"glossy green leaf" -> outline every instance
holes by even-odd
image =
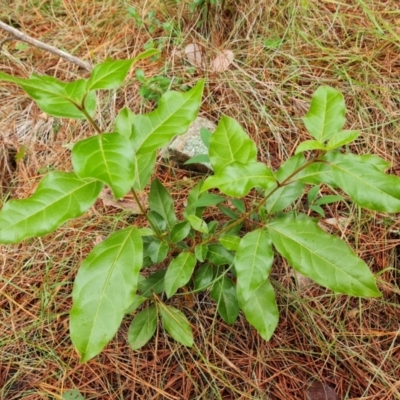
[[[225,265],[230,265],[233,263],[234,257],[233,253],[227,250],[226,248],[219,244],[212,244],[208,246],[207,259],[213,264],[218,266]]]
[[[215,268],[211,265],[207,263],[200,266],[198,270],[196,272],[194,276],[194,284],[195,290],[205,290],[212,282],[214,278],[215,272]]]
[[[198,245],[196,246],[195,247],[195,256],[198,261],[202,262],[206,259],[208,251],[208,246],[206,245]]]
[[[327,86],[321,86],[314,92],[309,110],[303,120],[309,133],[318,141],[322,143],[329,139],[342,130],[345,123],[345,104],[343,96],[339,91]]]
[[[138,289],[144,297],[151,297],[153,293],[158,294],[164,291],[165,279],[166,270],[160,270],[151,275],[145,280],[138,283]]]
[[[239,304],[241,309],[244,313],[247,321],[254,327],[263,339],[268,340],[271,338],[279,322],[279,311],[276,303],[274,290],[268,279],[262,283],[250,293],[246,301],[243,301],[239,296]]]
[[[347,154],[336,153],[332,153],[329,157],[334,178],[338,186],[351,197],[354,202],[364,208],[376,211],[389,212],[400,212],[400,177],[393,175],[388,175],[378,170],[375,166],[365,162],[357,156],[347,157]]]
[[[150,113],[143,115],[137,115],[134,120],[133,129],[133,133],[130,137],[137,154],[150,153],[168,144],[175,136],[184,134],[196,117],[201,103],[204,81],[199,81],[191,90],[185,93],[180,93],[171,91],[164,94],[159,101],[158,108]]]
[[[132,313],[144,303],[148,298],[144,296],[140,295],[136,293],[134,297],[134,299],[130,306],[126,309],[125,314],[130,314]],[[141,277],[140,273],[138,277]],[[138,281],[138,287],[139,285],[139,279]],[[143,279],[145,279],[144,276]]]
[[[72,341],[81,355],[81,362],[85,362],[99,354],[102,350],[113,337],[120,326],[126,310],[134,301],[136,292],[139,272],[142,266],[143,254],[143,248],[142,239],[136,227],[131,227],[116,232],[109,236],[106,240],[95,246],[81,266],[74,282],[73,295],[73,305],[70,315],[70,332]]]
[[[209,233],[208,228],[208,227],[205,221],[195,215],[189,215],[186,217],[193,229],[202,233],[207,234]]]
[[[151,152],[153,153],[137,154],[135,155],[134,159],[136,175],[134,185],[133,184],[134,189],[142,192],[149,181],[154,171],[156,160],[156,152]]]
[[[129,139],[132,133],[132,129],[133,121],[135,117],[135,115],[128,107],[124,107],[118,114],[114,122],[114,131],[120,134]]]
[[[297,154],[300,153],[307,151],[314,150],[326,150],[326,147],[321,143],[315,140],[309,140],[302,142],[296,149],[295,153]]]
[[[250,138],[237,121],[224,115],[221,118],[215,131],[211,136],[210,139],[209,155],[211,164],[215,173],[219,172],[230,164],[238,162],[244,164],[256,162],[257,151],[255,143]]]
[[[148,248],[148,252],[153,263],[159,263],[165,259],[168,253],[169,249],[169,248],[168,244],[162,241],[157,238],[154,238],[154,239],[150,244]]]
[[[303,182],[296,181],[288,185],[283,186],[279,188],[272,193],[269,197],[266,203],[266,208],[269,213],[274,213],[282,210],[289,206],[302,195],[305,185]]]
[[[0,71],[0,80],[16,83],[32,98],[33,98],[41,109],[48,114],[53,116],[76,119],[86,119],[85,115],[79,108],[82,104],[83,99],[85,98],[84,106],[89,115],[93,116],[96,108],[96,97],[94,92],[87,93],[86,86],[86,81],[82,79],[71,83],[65,83],[55,78],[47,76],[41,76],[33,74],[29,79],[17,78]]]
[[[367,265],[355,255],[351,248],[344,242],[338,238],[328,234],[320,228],[311,218],[302,215],[297,218],[293,217],[278,218],[268,224],[268,228],[272,242],[280,254],[286,258],[295,270],[312,279],[319,284],[339,293],[363,297],[378,297],[380,293],[376,286],[374,278]]]
[[[331,169],[328,163],[316,162],[311,164],[301,171],[299,173],[295,178],[302,182],[312,184],[318,185],[322,184],[326,184],[332,187],[338,187],[333,177]]]
[[[177,222],[174,210],[174,203],[172,198],[164,186],[160,183],[158,179],[154,179],[151,184],[151,187],[149,197],[149,206],[150,210],[155,212],[159,214],[166,222],[170,231]]]
[[[274,253],[272,247],[270,238],[266,230],[262,229],[257,229],[246,234],[241,240],[235,256],[234,264],[237,276],[237,287],[238,297],[243,299],[245,303],[252,294],[261,284],[267,280],[271,270],[274,257]]]
[[[147,344],[154,334],[156,330],[157,326],[157,311],[155,306],[151,306],[138,313],[135,317],[131,323],[128,332],[128,342],[131,348],[135,350],[142,348],[146,344]]]
[[[132,58],[128,60],[107,60],[104,62],[95,66],[92,71],[91,75],[87,83],[88,90],[101,89],[114,89],[120,86],[125,79],[134,61]]]
[[[168,268],[165,277],[165,291],[168,298],[172,297],[178,289],[188,283],[192,275],[194,268],[196,264],[196,259],[193,253],[187,252],[182,252],[174,259],[173,259]]]
[[[95,178],[107,184],[112,189],[114,196],[118,199],[126,195],[131,188],[133,184],[135,177],[133,158],[133,150],[128,139],[122,135],[115,133],[96,135],[84,140],[77,142],[72,149],[72,162],[75,172],[82,178]]]
[[[275,179],[273,174],[264,163],[252,162],[245,165],[237,162],[228,165],[222,169],[216,174],[207,178],[203,185],[201,190],[204,191],[213,188],[217,188],[225,194],[235,197],[242,197],[248,194],[251,189],[255,187],[259,187],[267,189],[275,184]]]
[[[360,134],[360,131],[354,130],[345,130],[337,133],[331,137],[327,144],[327,148],[328,150],[332,150],[340,147],[350,143],[357,139]]]
[[[174,307],[163,304],[160,305],[160,310],[162,321],[164,328],[171,336],[174,339],[178,342],[190,348],[193,344],[193,335],[191,327],[189,322],[183,313]]]
[[[183,222],[176,224],[172,229],[170,234],[171,242],[173,243],[177,243],[185,239],[189,234],[191,229],[191,224],[187,221],[183,221]]]
[[[215,282],[212,289],[210,293],[211,297],[217,304],[218,312],[222,318],[227,324],[232,325],[236,320],[238,316],[239,312],[239,308],[235,285],[230,278],[224,277]]]
[[[67,173],[55,171],[48,174],[39,184],[34,194],[27,199],[17,200],[11,200],[6,203],[0,212],[0,243],[17,243],[26,238],[40,236],[52,232],[68,220],[75,218],[83,214],[93,205],[101,190],[102,186],[101,182],[90,180],[82,180],[72,173]]]
[[[227,200],[223,197],[215,194],[209,193],[204,193],[204,195],[194,202],[193,205],[194,208],[205,207],[214,206],[219,204]]]
[[[241,239],[240,237],[232,235],[225,235],[221,237],[220,236],[219,241],[227,250],[236,251],[240,243]]]

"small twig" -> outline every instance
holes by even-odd
[[[67,53],[52,46],[42,42],[29,36],[10,26],[1,21],[0,22],[0,28],[1,28],[12,35],[12,37],[9,37],[2,41],[0,48],[5,42],[13,39],[22,41],[44,50],[56,55],[67,60],[68,61],[81,67],[90,72],[92,69],[91,65],[78,58]]]

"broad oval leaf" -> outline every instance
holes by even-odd
[[[302,195],[304,188],[305,184],[303,182],[295,181],[288,185],[283,186],[275,190],[270,196],[266,202],[266,208],[269,213],[274,213],[280,211],[284,209],[290,205],[297,199]]]
[[[302,142],[296,149],[295,153],[297,154],[300,153],[307,151],[314,150],[326,150],[326,148],[323,144],[316,140],[309,140]]]
[[[151,297],[154,293],[159,294],[164,291],[165,278],[166,270],[160,270],[151,275],[144,280],[138,283],[138,289],[144,297]]]
[[[212,244],[208,246],[207,257],[207,259],[214,265],[220,266],[223,265],[230,265],[232,264],[234,260],[234,256],[232,252],[228,251],[226,248],[219,244]]]
[[[246,234],[241,240],[235,256],[234,264],[237,276],[237,281],[236,285],[239,298],[246,302],[252,294],[261,284],[267,280],[271,270],[274,257],[271,241],[267,231],[263,229],[257,229]]]
[[[338,186],[349,195],[354,202],[364,208],[376,211],[400,213],[400,178],[394,175],[388,175],[380,171],[373,165],[364,161],[357,156],[347,157],[347,154],[335,153],[329,154],[329,161],[331,162],[332,174]]]
[[[203,91],[204,81],[200,80],[189,92],[181,93],[171,91],[164,94],[161,98],[157,109],[148,114],[142,115],[138,115],[134,118],[133,133],[131,136],[131,141],[135,149],[137,154],[147,153],[151,153],[169,143],[174,136],[184,134],[197,116],[201,101]]]
[[[213,188],[217,188],[223,193],[233,197],[242,197],[248,194],[251,189],[255,187],[259,187],[267,189],[275,184],[275,178],[273,174],[265,164],[257,162],[253,162],[246,164],[236,162],[228,165],[222,169],[216,174],[207,178],[201,189],[203,191]]]
[[[327,86],[321,86],[314,92],[309,110],[303,120],[309,133],[318,141],[322,143],[329,139],[342,130],[345,123],[345,104],[343,96],[339,91]]]
[[[174,210],[174,203],[172,198],[164,186],[160,183],[158,179],[154,179],[151,184],[151,187],[149,197],[149,207],[151,211],[155,212],[160,215],[167,224],[169,231],[173,228],[177,221]]]
[[[381,295],[376,286],[374,277],[366,264],[356,256],[349,246],[340,239],[325,232],[310,218],[303,215],[296,217],[277,218],[268,224],[268,228],[272,242],[280,254],[286,258],[295,270],[312,279],[319,284],[336,292],[361,297],[377,297]]]
[[[241,239],[239,236],[231,235],[225,235],[219,238],[219,242],[228,250],[235,251],[237,250],[241,241]]]
[[[160,304],[160,312],[164,328],[171,336],[174,339],[178,342],[190,348],[193,344],[193,335],[189,321],[187,319],[183,313],[174,307],[163,304]]]
[[[268,340],[271,338],[279,322],[279,311],[276,303],[274,290],[269,280],[263,282],[256,288],[249,293],[249,297],[245,301],[239,297],[239,304],[241,309],[244,313],[247,321],[254,327],[263,339]]]
[[[155,237],[148,247],[148,252],[153,263],[159,263],[165,259],[168,253],[169,249],[169,248],[168,244]]]
[[[209,155],[211,164],[215,173],[219,172],[228,165],[237,162],[244,164],[256,162],[257,151],[256,146],[236,120],[224,115],[221,118],[215,131],[210,138]]]
[[[90,77],[87,83],[88,90],[101,89],[114,89],[120,86],[125,79],[134,61],[133,58],[129,60],[108,60],[100,64],[96,65],[93,69]]]
[[[217,304],[218,312],[222,318],[227,324],[232,325],[236,320],[238,316],[239,312],[239,308],[237,296],[235,286],[231,279],[230,279],[225,276],[224,277],[216,281],[210,293],[211,297]]]
[[[208,251],[208,247],[209,246],[200,244],[195,246],[195,256],[198,261],[203,262],[206,258]]]
[[[102,186],[101,182],[90,180],[83,180],[74,174],[55,171],[48,174],[39,184],[34,194],[27,199],[17,200],[11,200],[6,203],[0,212],[0,243],[16,243],[21,241],[26,238],[40,236],[52,232],[65,222],[81,215],[89,209],[94,203],[100,193]]]
[[[188,283],[191,277],[196,263],[196,259],[193,253],[187,252],[182,252],[171,262],[167,270],[165,277],[165,291],[168,298],[172,297],[178,289]]]
[[[133,185],[135,177],[135,173],[133,159],[134,154],[132,148],[128,139],[122,135],[117,133],[109,133],[94,136],[76,143],[72,150],[72,164],[77,175],[83,178],[95,178],[107,184],[112,189],[114,196],[118,199],[126,195]]]
[[[209,233],[208,227],[206,222],[200,218],[195,215],[189,215],[186,217],[193,229],[202,233],[207,234]]]
[[[151,306],[138,313],[135,317],[131,323],[128,332],[128,342],[131,348],[134,350],[140,349],[142,347],[151,339],[155,332],[157,327],[157,311],[155,306]]]
[[[210,264],[206,263],[206,264],[201,265],[199,269],[196,272],[194,278],[194,284],[195,290],[205,290],[212,282],[214,278],[215,272],[215,268]]]
[[[40,108],[49,115],[60,117],[78,119],[86,119],[85,114],[79,109],[84,98],[85,98],[84,106],[89,115],[93,116],[96,108],[96,96],[94,92],[87,92],[86,87],[86,81],[82,79],[69,83],[65,83],[55,78],[48,76],[41,76],[33,74],[29,79],[17,78],[0,71],[0,79],[6,81],[15,83],[21,87],[30,97],[34,99]]]
[[[177,243],[185,239],[189,234],[191,230],[191,226],[189,222],[188,221],[184,221],[175,225],[172,229],[170,235],[172,244],[173,243]]]
[[[134,301],[137,285],[139,272],[142,266],[143,256],[143,246],[140,234],[135,226],[115,232],[109,236],[106,240],[95,246],[81,266],[75,279],[73,291],[73,305],[70,315],[70,332],[72,341],[81,355],[81,362],[85,362],[99,354],[115,334],[121,323],[127,309]]]

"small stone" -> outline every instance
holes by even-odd
[[[208,154],[208,150],[202,140],[200,133],[201,128],[205,128],[213,133],[216,127],[214,123],[207,119],[199,116],[191,125],[186,133],[175,138],[168,147],[167,150],[162,152],[162,156],[178,163],[181,168],[185,169],[196,170],[200,172],[208,172],[213,169],[209,163],[201,163],[184,165],[185,162],[195,156],[204,154]]]

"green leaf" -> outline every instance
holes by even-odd
[[[286,160],[276,172],[276,177],[279,182],[282,183],[292,175],[300,168],[306,163],[306,159],[302,153],[300,153],[293,156]]]
[[[339,91],[327,86],[321,86],[314,92],[309,110],[303,120],[309,133],[318,141],[322,143],[329,139],[342,130],[345,123],[345,104],[343,96]]]
[[[338,186],[351,197],[354,202],[364,208],[376,211],[389,212],[400,212],[400,178],[394,175],[388,175],[378,170],[375,166],[365,162],[357,156],[347,157],[347,154],[335,153],[330,153],[329,158],[334,178]]]
[[[199,207],[195,206],[196,202],[203,197],[205,197],[207,193],[201,193],[201,187],[203,183],[203,181],[201,181],[193,187],[189,194],[187,198],[187,205],[183,213],[183,214],[185,218],[189,215],[196,215],[197,217],[201,217],[205,207]]]
[[[266,203],[266,208],[269,213],[274,213],[280,211],[284,209],[290,205],[297,199],[302,195],[304,189],[305,183],[297,181],[287,185],[283,186],[277,189],[268,199]]]
[[[194,215],[189,215],[186,217],[193,229],[202,233],[207,234],[209,233],[208,228],[208,227],[205,221],[204,221],[200,218]]]
[[[207,178],[203,185],[201,190],[204,191],[213,188],[217,188],[223,193],[233,197],[242,197],[248,194],[251,189],[255,187],[259,187],[267,189],[276,183],[273,173],[269,170],[265,164],[257,162],[252,162],[245,165],[237,162],[228,165],[222,169],[216,174]]]
[[[220,204],[218,207],[222,213],[233,220],[237,220],[239,217],[239,215],[231,209],[230,208]]]
[[[126,195],[133,185],[135,177],[133,158],[133,150],[128,139],[117,133],[96,135],[84,140],[77,142],[72,149],[72,163],[75,171],[80,178],[95,178],[107,184],[112,189],[114,196],[118,199]]]
[[[164,94],[159,101],[158,108],[150,113],[145,115],[137,115],[134,120],[133,129],[133,133],[130,137],[137,154],[149,153],[154,151],[169,143],[174,136],[184,134],[196,117],[201,103],[204,81],[200,80],[189,92],[181,93],[171,91]]]
[[[205,290],[212,282],[214,278],[215,268],[211,265],[207,263],[200,266],[198,270],[196,272],[194,276],[194,284],[195,290],[199,291],[200,290]]]
[[[153,153],[137,154],[135,155],[134,159],[136,175],[135,179],[134,186],[133,186],[135,190],[143,191],[151,177],[155,167],[157,152],[151,152]]]
[[[228,250],[236,251],[240,243],[241,239],[240,237],[232,235],[225,235],[219,238],[219,242]]]
[[[231,201],[233,206],[236,207],[236,208],[239,212],[244,213],[246,212],[246,207],[244,201],[239,199],[232,199]]]
[[[136,62],[141,60],[147,58],[160,55],[160,51],[159,49],[151,48],[140,53],[138,56],[134,57],[133,62],[136,63]]]
[[[326,150],[326,148],[323,144],[318,141],[314,140],[309,140],[302,142],[296,149],[295,154],[301,153],[306,151],[315,150]]]
[[[136,293],[134,297],[134,300],[128,308],[126,309],[125,314],[130,314],[132,313],[144,303],[148,298],[144,296],[140,295]],[[143,275],[139,275],[138,278],[142,276]],[[139,279],[138,281],[138,287],[139,285]]]
[[[224,197],[215,194],[209,193],[204,193],[204,195],[194,202],[192,206],[194,208],[206,207],[218,205],[226,200]]]
[[[184,165],[196,164],[201,163],[209,163],[209,156],[206,154],[200,154],[191,158],[184,163]]]
[[[172,244],[173,243],[177,243],[185,239],[189,234],[191,229],[191,224],[187,221],[183,221],[183,222],[176,224],[172,229],[170,235]]]
[[[319,185],[322,184],[326,184],[332,187],[338,187],[333,177],[331,169],[328,163],[316,162],[311,164],[301,171],[295,178],[300,181],[311,184]]]
[[[207,258],[210,262],[211,263],[218,266],[223,265],[230,265],[233,263],[234,257],[233,253],[232,253],[226,249],[226,248],[219,244],[212,244],[208,246]]]
[[[135,115],[129,108],[125,107],[118,113],[118,115],[114,122],[114,131],[117,132],[125,137],[129,139],[132,133],[132,127],[135,116]]]
[[[368,163],[375,166],[376,168],[382,172],[386,172],[384,171],[391,167],[391,163],[390,163],[383,159],[378,156],[371,154],[367,154],[365,155],[361,155],[359,156],[353,155],[363,162]],[[350,156],[350,154],[347,155]]]
[[[209,157],[214,171],[216,174],[230,164],[238,162],[244,164],[256,162],[257,151],[255,143],[251,140],[247,134],[238,123],[238,122],[231,118],[224,115],[221,118],[215,131],[210,138]]]
[[[174,210],[174,203],[172,198],[164,186],[160,183],[158,179],[154,179],[151,184],[151,187],[149,197],[149,206],[150,210],[155,212],[159,214],[166,222],[170,231],[177,222]]]
[[[160,311],[164,328],[171,336],[174,339],[178,342],[190,348],[193,344],[193,336],[190,324],[189,322],[183,313],[174,307],[163,304],[160,304]]]
[[[83,397],[78,389],[72,389],[74,390],[69,390],[63,393],[62,398],[62,400],[85,400],[85,398]]]
[[[328,196],[324,196],[318,199],[313,203],[316,205],[323,205],[333,203],[339,201],[344,200],[343,196],[337,195],[326,195]]]
[[[267,225],[272,242],[280,254],[286,258],[295,270],[312,279],[319,284],[339,293],[363,297],[378,297],[380,293],[376,286],[374,278],[367,265],[355,255],[349,246],[337,237],[327,234],[310,218],[302,214],[300,218],[290,217],[276,219]]]
[[[148,251],[151,259],[153,263],[159,263],[165,259],[168,253],[169,249],[169,248],[168,244],[162,241],[157,238],[153,238],[155,239],[149,244]]]
[[[81,362],[85,362],[99,354],[102,350],[113,337],[120,326],[126,310],[134,301],[136,292],[139,272],[142,266],[143,254],[143,248],[142,239],[136,227],[131,227],[116,232],[109,236],[106,240],[95,246],[81,266],[75,279],[73,291],[73,305],[70,315],[70,332],[72,341],[81,355]]]
[[[165,277],[165,291],[168,298],[172,297],[178,289],[188,283],[192,275],[194,268],[196,264],[196,259],[193,253],[187,252],[182,252],[171,262],[167,270]]]
[[[213,133],[209,130],[203,127],[201,127],[200,131],[200,135],[203,142],[205,146],[206,146],[208,150],[210,146],[210,138],[212,134]]]
[[[237,276],[237,288],[238,296],[245,302],[250,298],[253,292],[263,283],[267,280],[271,270],[274,257],[270,238],[266,230],[262,229],[258,229],[246,234],[241,240],[235,257],[234,264]]]
[[[195,256],[198,261],[203,262],[206,258],[208,251],[208,246],[206,245],[198,245],[196,246],[195,247]]]
[[[239,303],[240,307],[244,313],[247,321],[254,327],[263,339],[268,340],[271,338],[279,322],[279,311],[276,303],[274,290],[270,282],[267,280],[262,283],[250,293],[248,299],[245,301],[241,300],[239,295]]]
[[[328,150],[332,150],[340,147],[350,143],[357,139],[360,134],[360,131],[354,130],[344,130],[333,135],[327,144],[327,148]]]
[[[311,204],[310,209],[316,212],[324,218],[325,217],[325,213],[323,209],[320,206],[316,205],[312,205]]]
[[[131,324],[129,328],[128,335],[128,342],[131,348],[135,350],[142,348],[151,339],[155,332],[157,327],[157,311],[155,306],[150,306],[142,311],[136,315]]]
[[[210,293],[211,297],[217,304],[218,312],[222,318],[227,324],[232,325],[236,320],[238,316],[239,312],[239,306],[234,283],[228,278],[224,276],[224,277],[215,282],[212,289]]]
[[[138,289],[144,297],[151,297],[153,293],[158,294],[164,291],[165,278],[166,270],[161,270],[156,272],[143,281],[138,283]]]
[[[317,185],[312,188],[311,188],[307,194],[307,199],[309,204],[313,203],[316,199],[318,195],[320,190],[320,187],[321,186]]]
[[[91,75],[87,83],[87,90],[102,89],[114,89],[120,86],[125,79],[134,61],[133,58],[129,60],[107,60],[104,62],[95,66],[92,71]]]
[[[34,194],[27,199],[17,200],[11,200],[6,203],[0,212],[0,243],[17,243],[29,237],[37,237],[52,232],[68,220],[78,217],[84,213],[93,205],[101,190],[102,186],[101,182],[90,180],[82,180],[72,173],[67,173],[55,171],[48,174],[39,184]]]
[[[85,115],[79,108],[82,104],[83,99],[85,98],[84,106],[89,115],[93,116],[96,108],[96,97],[94,92],[87,93],[86,86],[86,81],[83,79],[69,83],[65,83],[55,78],[47,76],[32,75],[29,79],[25,79],[14,77],[0,71],[0,80],[16,83],[32,98],[36,101],[37,104],[43,111],[52,116],[76,119],[86,119]]]

